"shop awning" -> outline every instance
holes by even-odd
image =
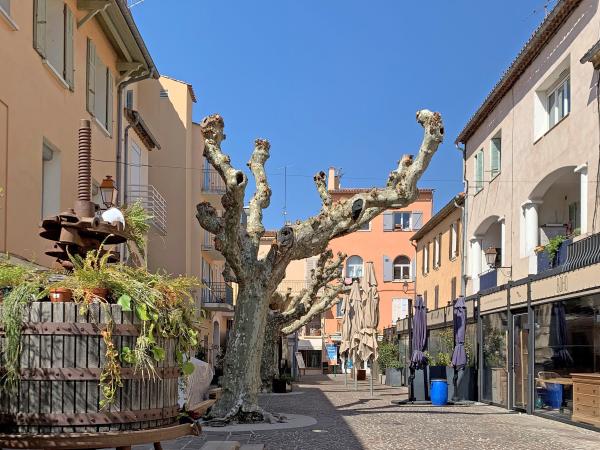
[[[298,349],[301,350],[322,350],[322,340],[320,339],[300,339],[298,342]]]

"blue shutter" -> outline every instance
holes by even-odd
[[[497,175],[500,171],[501,143],[501,138],[493,138],[491,141],[491,149],[490,162],[491,176],[493,177]]]
[[[423,213],[420,211],[416,211],[412,213],[412,229],[414,230],[418,230],[422,228],[423,224]]]
[[[72,92],[74,88],[74,35],[73,37],[75,24],[73,13],[65,3],[65,57],[64,78]]]
[[[94,43],[88,38],[87,43],[87,67],[86,71],[87,75],[87,103],[86,101],[87,110],[89,113],[95,116],[95,100],[96,78],[96,51]]]
[[[393,231],[393,213],[391,212],[384,212],[383,215],[383,230],[386,231]]]
[[[389,282],[393,281],[393,265],[391,260],[388,256],[384,255],[383,258],[383,281],[385,282]]]
[[[43,57],[45,57],[46,47],[46,20],[47,0],[35,0],[35,9],[34,16],[35,20],[34,33],[34,47],[39,54]]]

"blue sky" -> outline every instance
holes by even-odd
[[[382,185],[402,153],[416,153],[423,132],[414,119],[416,110],[426,108],[442,112],[447,136],[419,185],[435,189],[433,209],[437,210],[462,188],[462,159],[453,141],[543,17],[544,0],[431,0],[427,1],[375,0],[368,2],[353,0],[276,0],[236,1],[170,0],[147,0],[131,9],[160,73],[193,83],[198,99],[194,112],[196,122],[209,113],[219,112],[225,118],[227,139],[222,146],[238,167],[245,169],[256,136],[270,139],[272,153],[266,169],[273,189],[271,207],[265,212],[265,227],[276,228],[282,226],[284,201],[291,221],[317,213],[320,203],[311,175],[332,166],[343,168],[342,187],[366,187]],[[287,165],[287,199],[284,195],[284,169]]]

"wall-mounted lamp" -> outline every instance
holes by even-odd
[[[105,179],[103,179],[99,187],[103,203],[108,208],[112,207],[116,205],[118,192],[114,181],[110,175],[107,175]]]

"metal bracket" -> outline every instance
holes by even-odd
[[[89,10],[89,11],[82,19],[77,22],[77,28],[79,29],[86,23],[95,17],[99,13],[106,10],[110,5],[110,1],[106,0],[95,1],[91,2],[92,1],[78,0],[78,9]]]

